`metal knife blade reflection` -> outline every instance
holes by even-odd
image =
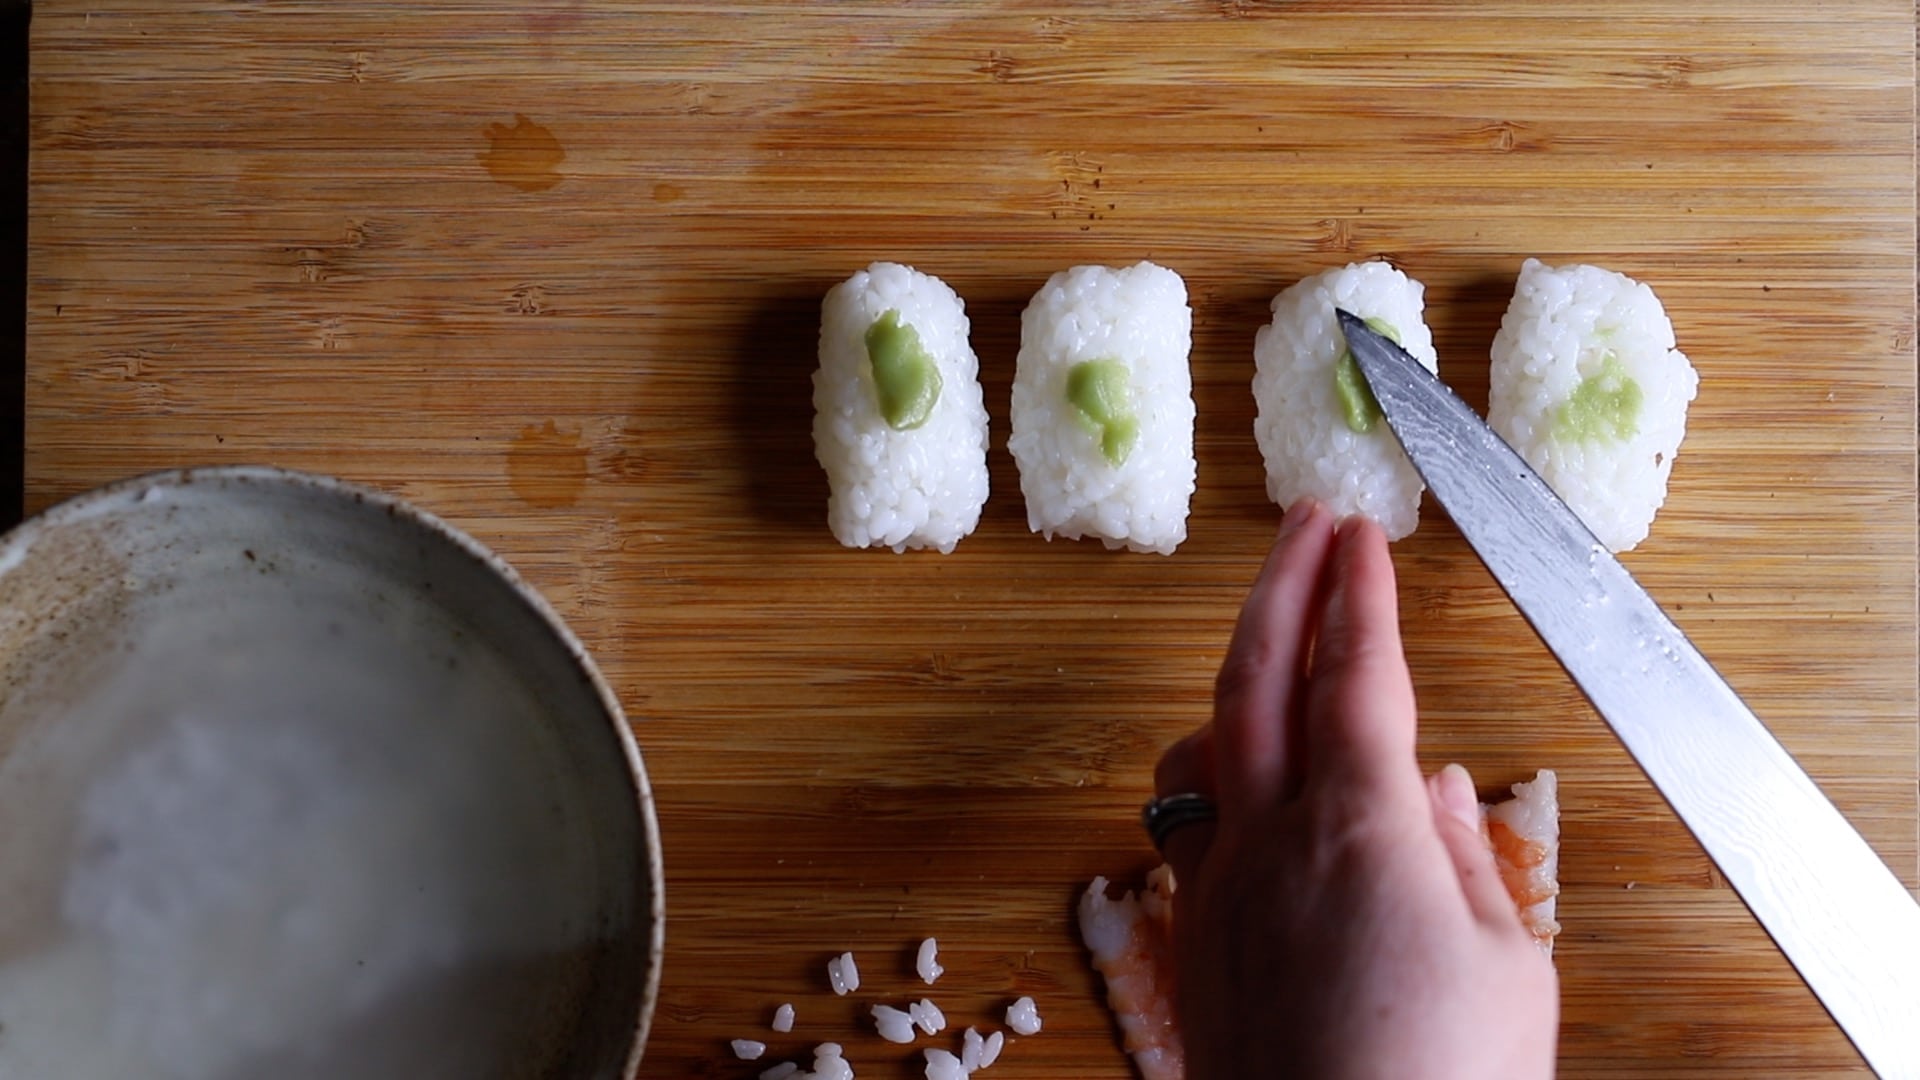
[[[1656,603],[1522,458],[1444,384],[1396,345],[1347,311],[1338,312],[1346,341],[1390,428],[1435,496],[1492,574],[1872,1067],[1885,1077],[1920,1078],[1920,904]]]

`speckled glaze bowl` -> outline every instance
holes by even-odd
[[[639,753],[613,693],[561,619],[502,560],[445,522],[388,496],[321,477],[259,467],[159,473],[109,485],[48,510],[0,542],[0,1076],[625,1078],[636,1073],[656,999],[663,937],[662,871],[655,811]]]

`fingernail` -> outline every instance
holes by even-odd
[[[1295,501],[1285,513],[1277,536],[1283,539],[1297,531],[1320,508],[1320,503],[1310,496],[1303,496]]]
[[[1441,770],[1439,777],[1439,792],[1442,803],[1455,818],[1470,829],[1478,831],[1480,824],[1479,806],[1472,778],[1467,770],[1457,763],[1450,763]]]

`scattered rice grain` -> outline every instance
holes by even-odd
[[[929,937],[920,944],[916,960],[916,970],[919,976],[926,984],[931,985],[943,974],[945,969],[937,963],[937,942],[935,938]]]
[[[909,1044],[915,1039],[914,1031],[915,1020],[911,1013],[882,1004],[877,1004],[872,1007],[871,1014],[875,1021],[877,1030],[883,1039],[896,1044]]]
[[[943,1012],[930,999],[923,999],[909,1005],[908,1010],[914,1024],[927,1034],[935,1034],[944,1029],[946,1022]]]
[[[830,983],[834,993],[840,996],[858,990],[860,983],[858,970],[852,952],[846,952],[828,962],[827,969]]]
[[[815,1056],[812,1073],[802,1074],[812,1080],[853,1080],[854,1074],[851,1064],[844,1060],[840,1044],[830,1042],[821,1044],[814,1051]],[[801,1080],[798,1075],[794,1080]]]
[[[984,1041],[976,1029],[970,1026],[963,1034],[963,1048],[960,1057],[963,1066],[970,1072],[980,1068],[984,1045]]]
[[[925,1080],[966,1080],[968,1071],[959,1058],[948,1051],[941,1049],[928,1049],[923,1051],[926,1061],[924,1072]]]
[[[1034,999],[1029,996],[1023,996],[1015,1001],[1006,1011],[1006,1025],[1017,1034],[1029,1037],[1041,1031],[1042,1023]]]

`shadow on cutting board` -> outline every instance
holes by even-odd
[[[820,302],[832,283],[809,283],[786,295],[756,299],[731,350],[728,420],[732,428],[729,442],[743,458],[751,510],[759,522],[795,529],[819,530],[828,493],[825,477],[815,462],[812,438],[812,373],[816,365]]]
[[[10,528],[21,520],[24,486],[24,423],[28,92],[28,28],[31,5],[25,0],[0,0],[0,72],[10,72],[0,78],[0,531]]]

